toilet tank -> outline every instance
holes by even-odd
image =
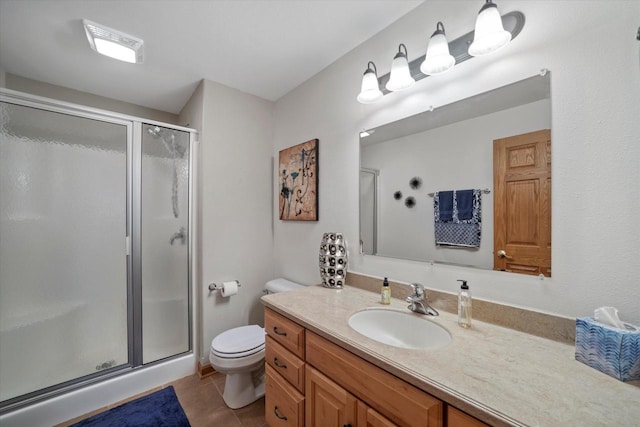
[[[305,286],[288,280],[283,278],[278,278],[268,281],[265,285],[265,289],[266,293],[274,293],[285,292],[303,288]]]

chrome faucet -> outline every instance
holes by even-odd
[[[407,297],[406,301],[412,304],[408,305],[408,309],[414,312],[434,316],[439,316],[439,312],[428,304],[427,297],[424,291],[424,287],[419,283],[411,283],[410,285],[412,289],[413,294]]]

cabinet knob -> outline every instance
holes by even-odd
[[[286,421],[288,418],[285,416],[280,415],[278,412],[278,408],[276,405],[274,408],[274,413],[276,417],[282,420]]]
[[[278,335],[285,336],[288,334],[285,332],[279,331],[276,325],[275,327],[274,325],[273,329],[274,333]]]
[[[278,360],[277,357],[274,357],[274,365],[279,368],[287,369],[287,366],[285,364],[281,364]]]

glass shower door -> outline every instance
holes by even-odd
[[[0,401],[4,401],[111,368],[128,364],[127,312],[128,276],[125,240],[127,233],[127,141],[132,127],[126,122],[106,121],[2,102],[0,106]]]
[[[190,347],[189,336],[189,219],[189,151],[190,133],[153,125],[144,124],[142,131],[141,237],[142,289],[142,362],[148,363],[188,351]]]

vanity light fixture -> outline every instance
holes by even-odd
[[[131,63],[143,63],[143,40],[97,23],[84,19],[83,24],[87,38],[92,49],[101,54],[112,58]]]
[[[367,70],[365,72],[362,79],[361,91],[357,98],[360,103],[367,104],[375,102],[382,98],[383,94],[380,90],[378,81],[376,65],[371,61],[369,61]]]
[[[432,75],[444,73],[452,68],[455,63],[455,58],[450,54],[449,47],[442,22],[438,22],[436,31],[432,35],[428,43],[425,59],[420,66],[420,71],[426,75]]]
[[[507,45],[511,41],[512,37],[510,32],[504,30],[502,20],[498,11],[497,5],[490,0],[487,0],[480,10],[476,22],[473,42],[469,47],[468,51],[470,55],[475,56],[487,55],[496,51]]]
[[[394,58],[390,72],[378,78],[375,66],[370,62],[363,78],[361,91],[357,98],[359,102],[366,104],[375,102],[390,92],[406,89],[418,81],[432,75],[443,73],[458,64],[477,56],[489,54],[503,47],[518,36],[524,27],[525,19],[524,14],[518,11],[509,12],[500,17],[496,4],[489,0],[485,0],[476,20],[475,31],[471,31],[456,39],[447,43],[443,22],[437,22],[436,30],[430,38],[425,56],[417,58],[409,62],[407,58],[407,47],[403,44],[399,44],[399,50]]]
[[[398,51],[393,60],[389,80],[386,85],[386,89],[390,91],[400,91],[411,87],[415,82],[414,78],[411,75],[407,58],[408,54],[406,46],[402,42],[399,46]]]

